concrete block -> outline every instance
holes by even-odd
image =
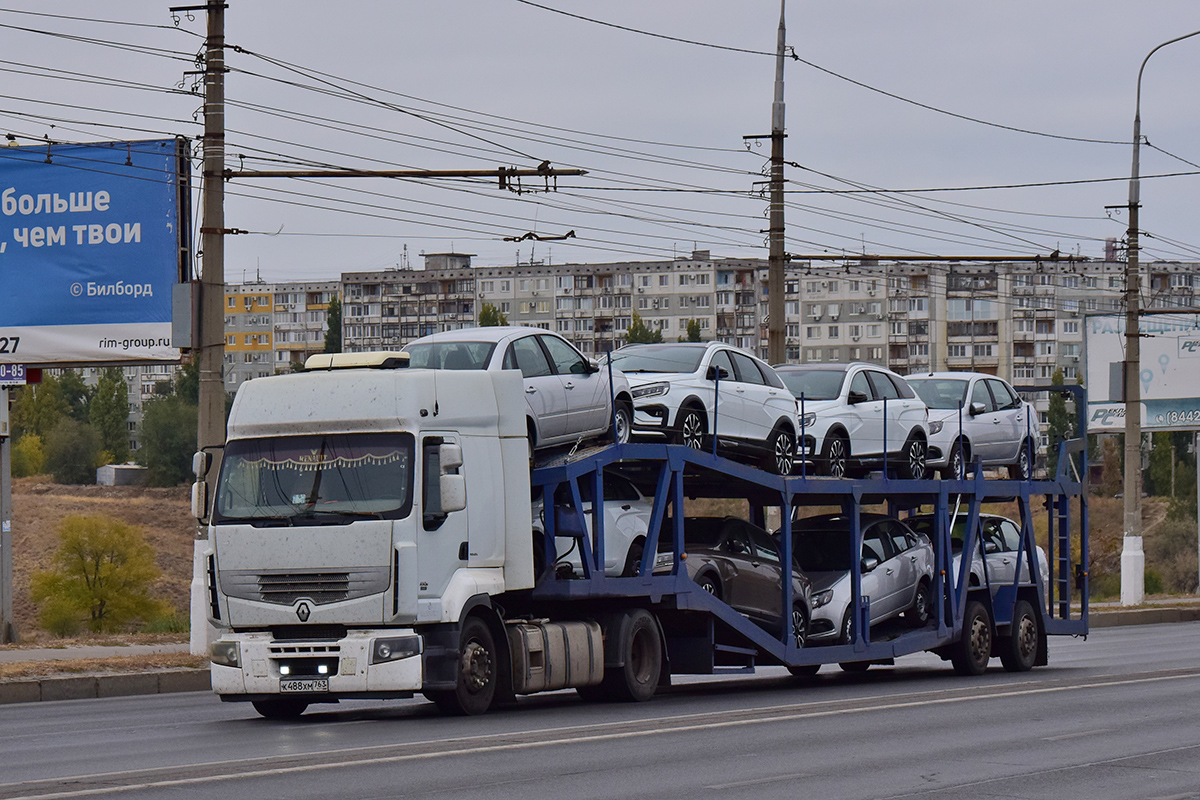
[[[41,680],[41,697],[43,701],[93,698],[97,697],[97,685],[95,676],[79,677],[45,679]]]
[[[203,691],[211,691],[210,672],[206,669],[181,669],[157,673],[158,683],[158,693],[164,693]]]
[[[104,675],[96,677],[98,697],[110,697],[149,694],[154,694],[159,692],[157,676],[153,673],[135,673],[133,674],[124,674]]]
[[[19,681],[12,681],[0,682],[0,704],[33,702],[41,700],[41,682],[37,680],[23,680]]]

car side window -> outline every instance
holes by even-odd
[[[882,562],[893,556],[885,524],[877,524],[864,531],[863,550],[864,557],[872,555]]]
[[[866,372],[859,372],[852,378],[849,391],[863,393],[868,399],[872,399],[872,391],[867,381]]]
[[[637,489],[626,479],[615,476],[606,476],[604,480],[604,496],[606,501],[636,501],[641,499]],[[581,484],[587,482],[581,480]]]
[[[526,378],[538,377],[552,374],[550,366],[543,351],[532,336],[527,336],[516,340],[510,346],[509,351],[512,355],[512,360]],[[506,365],[509,359],[506,354]]]
[[[777,389],[787,390],[787,387],[777,373],[771,367],[757,361],[755,362],[761,371],[767,384]]]
[[[757,529],[749,529],[751,539],[755,547],[756,554],[760,561],[774,565],[781,564],[781,559],[777,545],[768,534]]]
[[[732,352],[731,354],[738,380],[745,383],[763,385],[765,384],[762,374],[753,360],[744,354],[736,352]]]
[[[892,382],[889,376],[883,373],[874,371],[867,371],[868,378],[874,390],[875,399],[886,399],[891,400],[900,398],[900,394],[896,387]]]
[[[722,550],[728,554],[750,556],[753,552],[749,539],[745,530],[740,525],[730,524],[726,528],[726,535],[724,543],[722,545]]]
[[[893,523],[887,523],[889,533],[894,548],[897,554],[902,553],[907,550],[912,546],[912,542],[907,531],[902,527]]]
[[[983,405],[986,413],[995,410],[990,393],[987,388],[985,381],[981,380],[976,382],[973,388],[970,401],[972,404],[979,403]]]
[[[912,399],[916,397],[916,393],[903,377],[891,375],[886,376],[891,380],[902,398],[907,399]]]
[[[999,529],[1004,543],[1004,549],[1007,551],[1016,551],[1020,549],[1020,531],[1014,523],[1008,520],[1002,520],[999,525]]]
[[[987,382],[996,402],[998,408],[1002,410],[1012,409],[1020,407],[1020,400],[1010,388],[1009,386],[1002,381],[995,379],[990,379],[985,382]]]
[[[736,380],[736,376],[733,364],[730,358],[729,350],[718,350],[714,352],[710,361],[710,366],[714,366],[724,370],[728,374],[722,377],[722,380]]]
[[[547,350],[558,374],[575,374],[582,375],[590,373],[586,360],[567,343],[553,336],[545,335],[540,335],[536,337]]]

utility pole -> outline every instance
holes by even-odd
[[[18,642],[18,636],[13,615],[13,538],[12,525],[11,470],[10,466],[11,442],[8,408],[9,388],[0,388],[0,644]]]
[[[781,10],[777,38],[776,71],[772,109],[770,185],[768,282],[768,362],[774,364],[783,363],[785,359],[785,261],[784,238],[785,226],[783,205],[785,114],[784,94],[785,0],[781,0]]]

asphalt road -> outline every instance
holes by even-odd
[[[297,721],[263,721],[245,704],[223,704],[205,693],[0,706],[0,798],[121,796],[125,797],[384,798],[626,798],[630,797],[1013,798],[1182,800],[1200,795],[1200,622],[1102,629],[1086,641],[1051,637],[1050,666],[1022,674],[1005,674],[997,664],[982,678],[959,678],[935,656],[916,656],[854,676],[826,666],[816,678],[801,682],[774,668],[750,678],[692,679],[644,705],[585,705],[570,692],[524,698],[517,707],[473,719],[442,718],[423,700],[317,706]]]

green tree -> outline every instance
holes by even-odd
[[[42,474],[46,458],[42,438],[34,433],[25,433],[13,445],[11,453],[11,472],[14,477],[24,477]]]
[[[342,353],[342,307],[339,299],[335,296],[331,299],[327,309],[327,329],[324,346],[324,353]]]
[[[137,453],[138,462],[147,468],[147,484],[151,486],[173,486],[191,480],[191,459],[197,445],[198,408],[177,395],[151,399],[143,406],[142,437],[142,446]]]
[[[1047,414],[1049,448],[1047,452],[1047,461],[1048,475],[1052,478],[1056,473],[1058,461],[1058,452],[1060,443],[1074,436],[1074,426],[1067,409],[1067,402],[1064,393],[1050,390]],[[1064,376],[1061,369],[1056,369],[1051,380],[1051,386],[1064,386]]]
[[[19,436],[26,433],[34,433],[44,439],[62,418],[69,415],[70,408],[62,393],[59,380],[53,376],[45,375],[41,383],[20,387],[11,410],[12,435]]]
[[[101,447],[110,454],[114,463],[123,463],[129,458],[128,433],[128,391],[121,369],[117,367],[111,367],[104,370],[93,392],[89,410],[89,421],[99,434]]]
[[[65,369],[59,378],[59,384],[61,393],[68,406],[70,416],[80,422],[88,423],[88,412],[92,390],[88,387],[79,373],[72,369]]]
[[[73,515],[65,518],[58,532],[59,546],[52,557],[50,569],[35,573],[31,578],[32,599],[39,607],[39,620],[45,628],[60,635],[71,635],[84,625],[93,632],[110,632],[122,630],[137,620],[146,621],[165,613],[166,605],[150,595],[149,590],[160,574],[153,551],[139,530],[109,517]]]
[[[479,326],[483,327],[508,325],[508,321],[507,316],[499,311],[498,307],[485,301],[481,306],[479,316]]]
[[[100,436],[93,427],[65,416],[47,436],[45,444],[45,466],[58,484],[95,484],[95,472],[101,447]]]
[[[700,322],[695,319],[689,319],[687,322],[685,342],[702,342]]]
[[[663,342],[663,338],[661,330],[657,330],[651,331],[644,323],[637,311],[632,312],[632,321],[630,326],[626,333],[625,339],[627,344],[642,343],[659,343]]]
[[[198,363],[194,362],[183,364],[176,377],[173,387],[173,392],[177,395],[191,403],[199,405],[199,372]]]

